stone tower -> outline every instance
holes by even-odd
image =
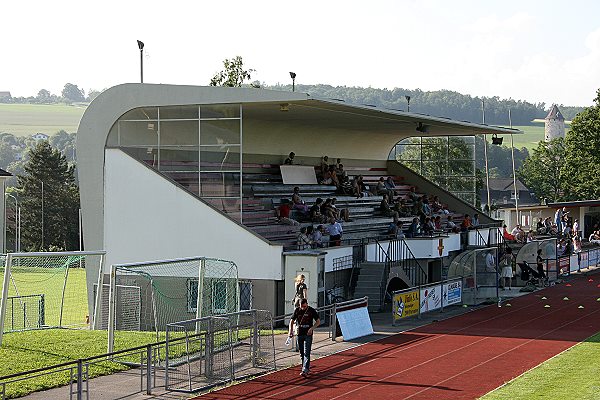
[[[554,104],[545,119],[545,141],[548,142],[553,139],[560,137],[565,138],[565,120],[558,107]]]

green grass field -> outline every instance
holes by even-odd
[[[0,104],[0,132],[10,133],[16,136],[28,136],[38,133],[42,133],[50,135],[54,134],[60,130],[64,130],[70,133],[76,132],[80,120],[85,110],[85,107],[62,105],[11,104]]]
[[[600,373],[600,333],[577,345],[531,370],[500,388],[482,397],[481,400],[499,400],[509,399],[513,400],[540,399],[590,399],[600,399],[600,383],[599,379]]]

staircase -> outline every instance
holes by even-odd
[[[368,312],[377,312],[382,310],[383,302],[382,295],[385,289],[381,287],[387,279],[384,275],[386,270],[384,262],[363,262],[360,266],[360,273],[359,273],[354,294],[354,298],[368,297]]]

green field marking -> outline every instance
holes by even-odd
[[[38,133],[43,133],[51,136],[62,129],[70,133],[76,132],[80,120],[86,107],[65,105],[47,105],[25,104],[0,104],[0,132],[6,133],[10,133],[16,136],[28,136]]]
[[[484,400],[492,400],[509,399],[513,400],[538,399],[600,399],[600,382],[598,378],[600,371],[600,332],[585,341],[571,348],[531,370],[496,390],[480,398]]]

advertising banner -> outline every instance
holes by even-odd
[[[393,298],[393,305],[394,321],[404,318],[412,316],[417,315],[419,311],[419,290],[413,290],[413,291],[395,294]]]
[[[442,300],[441,285],[435,285],[420,290],[420,312],[424,313],[438,309],[440,309]]]
[[[443,305],[444,307],[449,305],[458,304],[462,302],[462,282],[458,280],[453,282],[443,284],[442,297]]]

